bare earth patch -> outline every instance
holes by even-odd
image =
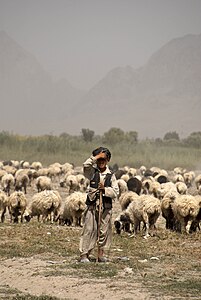
[[[99,299],[150,299],[150,295],[144,291],[140,284],[132,281],[115,279],[116,278],[100,280],[75,277],[59,276],[48,276],[42,275],[45,270],[45,273],[52,264],[58,265],[63,263],[62,262],[46,261],[33,257],[31,258],[15,258],[2,261],[1,260],[0,282],[0,287],[8,287],[14,289],[16,289],[24,294],[29,294],[38,296],[43,295],[55,296],[55,297],[63,299],[86,299],[90,300]]]

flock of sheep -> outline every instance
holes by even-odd
[[[196,174],[192,171],[187,171],[178,167],[171,171],[153,167],[149,169],[143,166],[138,169],[128,167],[118,168],[114,165],[113,170],[115,174],[118,182],[120,193],[118,200],[118,213],[114,221],[114,228],[119,235],[123,231],[131,232],[135,236],[140,230],[144,230],[144,237],[146,238],[150,235],[152,228],[156,228],[156,223],[160,215],[166,220],[166,228],[172,230],[189,233],[200,230],[201,214],[201,174]],[[86,206],[85,202],[86,198],[86,190],[89,183],[82,173],[82,167],[75,167],[69,163],[62,164],[55,163],[44,168],[40,162],[30,163],[26,161],[0,161],[0,212],[1,222],[5,222],[5,216],[9,216],[10,222],[16,223],[25,221],[27,222],[36,217],[39,221],[57,223],[61,225],[78,226],[82,226],[82,216]]]

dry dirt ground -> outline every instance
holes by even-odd
[[[144,290],[140,284],[134,282],[130,282],[126,280],[122,281],[116,281],[115,278],[111,279],[97,280],[86,279],[74,277],[57,276],[46,277],[40,274],[50,266],[51,262],[45,261],[37,257],[12,259],[1,262],[0,287],[4,287],[9,286],[9,288],[16,289],[26,294],[37,295],[37,296],[46,295],[54,296],[61,299],[86,299],[91,300],[98,299],[109,299],[114,300],[119,299],[151,299],[151,296]],[[59,264],[60,262],[53,262]]]
[[[146,274],[144,274],[139,271],[133,271],[128,268],[122,269],[122,274],[119,274],[110,278],[87,278],[80,276],[76,276],[75,271],[71,276],[61,275],[55,275],[48,276],[47,273],[52,267],[59,268],[68,263],[68,261],[62,260],[50,260],[42,255],[38,254],[31,257],[21,258],[17,257],[13,257],[10,259],[0,259],[0,299],[53,299],[55,297],[58,299],[79,300],[83,299],[94,300],[102,299],[119,300],[129,300],[134,299],[138,300],[153,299],[190,299],[189,297],[185,298],[174,298],[174,296],[163,295],[157,296],[154,290],[152,291],[147,289],[143,281]],[[113,218],[118,213],[119,207],[117,202],[114,207]],[[71,257],[71,262],[78,263],[77,261],[78,257]],[[164,227],[164,220],[160,219],[158,224]],[[76,234],[80,234],[80,229],[76,229]],[[33,191],[27,195],[31,198]],[[26,298],[26,295],[31,295],[32,298]],[[25,298],[20,298],[20,295],[25,295]],[[63,190],[61,193],[65,197],[65,193]],[[199,296],[193,299],[201,299]],[[17,298],[15,298],[16,294],[19,294]],[[77,271],[79,273],[79,267]]]
[[[135,275],[138,277],[138,282],[134,280],[133,271],[128,268],[122,271],[122,274],[119,274],[111,278],[92,278],[84,278],[75,275],[75,271],[72,276],[60,275],[61,276],[55,275],[47,276],[48,270],[52,271],[52,267],[59,268],[69,263],[68,261],[62,260],[50,260],[42,255],[39,254],[32,257],[24,258],[14,257],[10,259],[2,259],[0,262],[0,299],[12,299],[11,294],[15,295],[17,291],[21,295],[43,296],[41,295],[55,297],[58,299],[79,300],[83,299],[94,300],[102,299],[119,300],[128,300],[135,299],[139,300],[143,299],[156,299],[156,297],[153,298],[149,292],[139,282],[139,277],[143,279],[141,272]],[[71,257],[70,263],[78,263],[78,256]],[[114,208],[114,216],[119,209],[118,204],[116,204]],[[75,233],[80,235],[81,229],[74,229]],[[94,264],[99,264],[101,263],[91,262]],[[170,299],[167,297],[163,297],[163,299]],[[157,299],[162,299],[161,296]],[[50,298],[43,298],[49,300]]]

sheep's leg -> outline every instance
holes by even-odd
[[[149,219],[147,214],[144,210],[143,212],[143,216],[144,222],[146,226],[145,230],[145,234],[144,238],[147,239],[145,238],[149,237]]]
[[[181,229],[181,233],[185,233],[186,231],[186,224],[184,219],[182,217],[180,220]]]
[[[4,223],[5,219],[6,208],[4,208],[1,215],[1,222]]]
[[[50,215],[50,223],[53,224],[54,222],[54,212],[51,212]]]
[[[129,237],[134,237],[135,239],[137,231],[139,227],[139,221],[137,220],[135,220],[133,226],[133,234]]]
[[[186,227],[186,232],[188,235],[193,221],[194,220],[188,220]]]
[[[21,213],[21,223],[23,223],[23,213]]]

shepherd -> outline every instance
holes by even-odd
[[[110,248],[112,240],[112,201],[118,198],[119,192],[119,187],[115,175],[111,171],[108,166],[111,156],[110,150],[104,147],[99,147],[93,151],[91,156],[83,163],[83,171],[86,178],[89,179],[89,184],[86,202],[87,206],[83,216],[83,228],[80,240],[80,262],[90,262],[90,257],[89,257],[97,242],[98,249],[97,258],[98,262],[107,262],[108,260],[105,254]]]

